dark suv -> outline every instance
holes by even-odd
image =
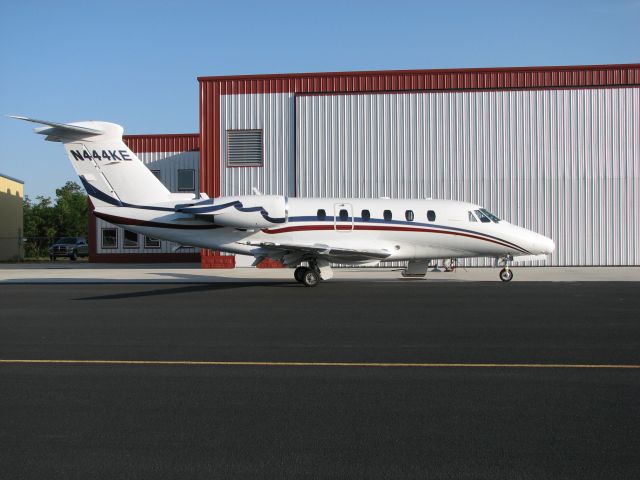
[[[88,257],[88,245],[85,239],[80,237],[61,237],[49,249],[49,253],[51,261],[55,261],[57,257],[67,257],[74,262],[79,257]]]

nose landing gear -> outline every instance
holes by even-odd
[[[500,271],[499,276],[499,278],[504,282],[508,282],[512,280],[513,276],[513,272],[510,270],[508,266],[506,266]]]
[[[501,281],[506,282],[511,281],[513,277],[513,273],[509,267],[509,262],[513,260],[513,257],[510,255],[506,255],[498,260],[503,262],[504,266],[499,273],[499,277]]]

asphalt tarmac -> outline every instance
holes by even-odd
[[[585,283],[434,283],[400,280],[396,282],[329,282],[311,290],[290,282],[157,285],[1,285],[0,294],[0,478],[442,478],[581,478],[640,478],[640,283]]]

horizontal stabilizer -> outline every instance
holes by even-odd
[[[36,128],[34,133],[55,137],[65,138],[71,134],[75,137],[80,136],[91,136],[100,135],[105,133],[101,130],[75,125],[41,120],[20,116],[8,115],[8,117],[30,122],[38,124],[45,125],[45,127]]]

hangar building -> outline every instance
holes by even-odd
[[[606,265],[640,265],[640,64],[622,65],[316,73],[199,77],[200,93],[200,190],[210,196],[251,194],[254,187],[266,194],[297,196],[440,198],[469,201],[481,204],[502,218],[555,239],[557,247],[548,264],[571,266]],[[167,147],[171,152],[140,146],[144,161],[162,153],[168,169],[179,170],[166,159],[183,156],[179,148]],[[202,267],[233,267],[233,257],[202,251]],[[468,260],[467,265],[490,265],[490,260]],[[162,247],[170,255],[170,246]]]
[[[15,261],[23,258],[23,214],[24,182],[9,176],[0,173],[0,261]]]

